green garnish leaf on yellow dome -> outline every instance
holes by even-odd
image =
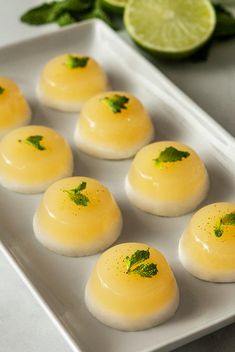
[[[132,273],[137,274],[143,277],[151,277],[157,274],[158,270],[157,269],[157,265],[153,263],[142,263],[145,261],[150,258],[150,253],[149,248],[146,250],[138,250],[131,255],[132,256],[127,256],[124,261],[125,261],[127,269],[125,274],[129,274]],[[136,265],[139,264],[141,265]]]
[[[31,136],[30,136],[23,140],[23,142],[32,146],[37,149],[42,151],[47,149],[41,144],[42,139],[43,141],[43,136],[39,135],[33,135]],[[19,142],[22,142],[22,140],[19,140]]]
[[[113,95],[105,98],[101,100],[106,103],[108,107],[113,111],[111,112],[118,113],[122,112],[123,108],[125,111],[127,108],[126,104],[129,102],[129,98],[128,97],[116,94]]]
[[[82,68],[86,67],[87,63],[88,63],[89,57],[79,57],[71,55],[69,55],[67,56],[66,65],[67,67],[72,69],[77,68]]]
[[[4,93],[5,89],[5,87],[4,89],[1,85],[0,88],[0,95]]]
[[[163,163],[180,161],[185,158],[189,157],[190,153],[186,151],[181,151],[171,146],[164,149],[160,154],[158,158],[152,160],[156,161],[155,162],[157,166],[159,166]]]
[[[77,205],[87,206],[90,201],[88,197],[82,193],[81,192],[86,189],[87,182],[81,182],[76,188],[68,190],[64,190],[69,196],[72,201]]]
[[[224,215],[220,220],[218,225],[216,225],[214,229],[214,233],[217,237],[221,237],[223,235],[224,231],[223,226],[235,226],[235,211]]]
[[[157,274],[158,271],[157,266],[155,263],[151,263],[149,264],[142,264],[134,268],[131,272],[139,275],[143,277],[151,277]]]

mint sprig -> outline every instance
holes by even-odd
[[[41,25],[55,22],[61,26],[65,26],[75,22],[79,22],[83,20],[94,18],[98,18],[102,20],[114,28],[113,22],[107,13],[103,9],[100,0],[60,0],[47,3],[43,3],[42,5],[35,7],[29,10],[20,17],[21,21],[28,24],[33,25]]]
[[[88,206],[88,204],[90,201],[88,197],[82,193],[81,192],[86,189],[87,183],[85,182],[81,182],[76,188],[68,190],[62,190],[67,193],[71,200],[77,205]]]
[[[30,136],[23,140],[19,140],[19,142],[23,142],[41,151],[46,150],[46,149],[41,143],[42,139],[43,141],[43,136],[39,135],[34,135]]]
[[[163,163],[181,161],[181,160],[190,156],[190,153],[186,151],[181,151],[171,146],[166,148],[164,149],[166,150],[161,151],[159,155],[156,159],[153,159],[156,165],[159,166]]]
[[[66,63],[65,64],[68,68],[72,69],[77,68],[82,68],[86,67],[89,60],[89,57],[81,57],[75,56],[68,54],[70,55],[67,55]]]
[[[126,110],[127,108],[127,103],[129,102],[129,98],[125,96],[117,94],[114,94],[114,95],[107,97],[103,98],[102,101],[111,109],[113,113],[119,113],[123,110]]]
[[[131,255],[132,256],[127,256],[124,261],[125,261],[126,265],[126,274],[137,274],[143,277],[149,277],[149,278],[157,274],[158,271],[157,266],[155,263],[142,263],[145,262],[150,257],[150,253],[149,248],[146,250],[138,250]],[[141,264],[137,266],[136,267],[137,264]]]
[[[229,226],[227,225],[235,226],[235,211],[224,215],[220,220],[218,224],[216,225],[214,229],[214,233],[216,236],[217,237],[221,237],[223,235],[224,231],[223,226]]]
[[[0,95],[4,93],[5,89],[5,87],[4,89],[1,85],[0,88]]]

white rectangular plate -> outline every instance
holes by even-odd
[[[156,140],[178,140],[190,145],[197,151],[205,162],[209,172],[211,183],[209,194],[204,204],[220,201],[233,201],[235,196],[234,171],[234,146],[232,137],[164,77],[161,73],[121,40],[110,28],[98,21],[92,21],[31,40],[9,46],[0,50],[0,74],[8,76],[15,80],[23,90],[33,110],[33,124],[43,124],[53,127],[64,135],[70,142],[74,151],[75,161],[75,175],[84,175],[96,178],[108,186],[115,196],[122,210],[124,221],[124,227],[118,243],[129,241],[139,241],[148,243],[160,249],[167,257],[175,273],[180,289],[181,300],[179,308],[174,318],[162,325],[145,331],[127,333],[114,330],[103,325],[94,319],[88,312],[84,304],[84,287],[98,256],[93,256],[82,258],[68,258],[54,254],[43,247],[35,240],[32,229],[32,216],[42,195],[20,195],[0,188],[0,216],[2,249],[69,342],[74,351],[94,352],[128,352],[167,351],[233,321],[235,317],[235,284],[218,284],[208,283],[195,279],[182,268],[177,256],[177,246],[179,238],[191,215],[174,218],[162,218],[144,213],[130,205],[124,193],[124,178],[132,161],[103,161],[85,155],[74,148],[73,137],[76,114],[62,113],[50,110],[40,105],[35,97],[35,87],[42,67],[51,58],[61,53],[80,52],[90,55],[99,61],[108,74],[113,89],[129,91],[141,99],[153,119],[156,129]]]

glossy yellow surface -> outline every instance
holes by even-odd
[[[108,235],[109,231],[113,228],[113,224],[117,224],[120,219],[120,211],[114,199],[108,189],[96,180],[86,177],[69,177],[61,180],[51,185],[45,193],[37,211],[37,221],[40,229],[48,235],[48,237],[63,245],[76,246],[87,244],[92,246],[94,242]],[[72,201],[66,190],[70,190],[79,186],[81,182],[86,182],[86,188],[81,193],[89,198],[88,206],[78,205]]]
[[[0,87],[5,88],[4,92],[0,96],[0,131],[6,129],[16,126],[18,126],[24,122],[28,117],[30,113],[28,104],[25,99],[17,85],[13,81],[9,79],[4,77],[0,77]]]
[[[109,310],[118,313],[129,316],[137,317],[145,314],[154,313],[169,304],[176,297],[177,288],[174,276],[166,260],[159,251],[142,243],[125,243],[113,247],[109,249],[101,255],[90,278],[89,285],[89,289],[90,295],[96,300],[96,304]],[[126,265],[124,261],[126,256],[130,256],[137,250],[146,250],[150,247],[150,258],[144,263],[155,263],[159,272],[154,276],[150,278],[146,277],[142,277],[133,273],[126,274]]]
[[[87,65],[85,67],[69,68],[66,66],[66,62],[68,54],[64,54],[50,60],[45,66],[42,73],[39,85],[41,90],[45,96],[54,100],[60,100],[64,102],[75,102],[84,101],[94,95],[104,91],[107,89],[107,77],[100,65],[93,59],[89,58]],[[79,57],[83,57],[85,55],[79,54],[72,54]]]
[[[146,146],[139,151],[132,163],[128,176],[129,181],[133,189],[150,198],[169,201],[182,201],[187,199],[197,193],[200,188],[205,186],[207,174],[204,164],[196,153],[190,148],[182,143],[171,141],[164,141],[162,142],[157,142]],[[155,162],[154,159],[158,158],[161,152],[171,146],[181,151],[186,151],[190,153],[190,156],[180,161],[163,163],[158,167]]]
[[[82,109],[80,118],[78,121],[78,125],[80,133],[87,141],[106,147],[117,150],[123,150],[134,147],[148,138],[153,132],[153,127],[150,119],[141,102],[133,96],[125,92],[114,91],[101,94],[94,97],[89,100]],[[115,113],[112,110],[103,99],[114,95],[116,94],[130,98],[126,105],[127,109],[122,109],[121,112]]]
[[[182,238],[181,246],[183,249],[185,254],[193,261],[198,263],[202,267],[215,271],[219,274],[225,272],[235,270],[235,226],[229,225],[223,225],[223,234],[221,237],[217,237],[214,231],[216,226],[219,224],[220,220],[224,215],[235,211],[235,203],[214,203],[202,208],[194,214]]]
[[[32,126],[28,126],[19,128],[11,132],[4,137],[0,143],[0,176],[12,182],[23,184],[32,185],[50,181],[52,179],[64,174],[68,168],[71,168],[72,158],[72,154],[69,146],[62,136],[52,129],[42,126]],[[25,144],[25,139],[35,135],[41,135],[44,139],[40,142],[45,148],[45,150],[39,150],[31,145],[26,143]]]

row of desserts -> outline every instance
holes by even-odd
[[[208,177],[203,163],[192,149],[175,142],[160,142],[161,146],[157,143],[147,146],[137,154],[127,178],[126,187],[129,197],[136,205],[145,210],[161,215],[178,215],[192,210],[205,196],[208,186]],[[106,205],[96,195],[100,193],[106,195],[106,203],[110,205],[111,213],[107,212],[108,217],[104,216],[107,222],[107,228],[103,227],[104,232],[100,231],[101,236],[98,240],[98,245],[95,251],[105,248],[112,243],[120,232],[121,224],[120,212],[117,205],[112,207],[112,196],[107,197],[107,192],[94,180],[82,178],[82,180],[66,179],[60,182],[68,182],[67,186],[60,185],[60,192],[56,191],[57,184],[50,187],[43,197],[48,200],[41,203],[34,219],[34,227],[36,236],[48,247],[63,254],[67,254],[73,250],[73,254],[78,254],[74,248],[70,246],[82,232],[91,218],[89,214],[92,206],[93,214],[100,216]],[[124,262],[129,268],[122,272],[130,283],[130,277],[146,279],[156,277],[159,285],[159,269],[156,263],[146,263],[151,257],[150,253],[155,249],[143,249],[144,244],[136,244],[138,248],[132,254],[126,256]],[[106,95],[96,99],[97,105],[105,106],[115,114],[128,111],[129,98],[125,95],[111,93],[111,99]],[[165,309],[166,300],[161,307],[154,312],[155,319],[151,318],[152,326],[165,319],[175,311],[178,301],[177,284],[169,291],[174,293],[167,305],[170,304],[171,309]],[[62,225],[66,224],[66,217],[62,212],[69,208],[67,215],[73,214],[78,221],[79,217],[82,223],[80,230],[68,232],[72,234],[67,243],[64,243],[65,233]],[[44,152],[48,149],[42,142],[43,136],[37,133],[36,135],[20,136],[17,141],[21,147],[27,145]],[[112,323],[112,314],[107,316],[107,321],[101,319],[105,314],[100,301],[101,312],[89,293],[86,296],[89,309],[101,320],[114,326],[125,329],[125,325]],[[97,222],[90,221],[88,237],[91,243],[85,243],[85,251],[79,243],[80,255],[90,253],[92,245],[97,245],[94,239],[94,231],[97,227]],[[147,327],[145,319],[140,317],[139,323],[134,319],[138,326],[134,326],[133,318],[137,313],[128,316],[132,322],[127,329],[135,329]],[[119,304],[119,316],[123,309],[123,300]],[[50,216],[59,221],[57,229]],[[106,268],[111,269],[113,265],[119,265],[115,260]],[[95,188],[95,193],[88,190],[93,181],[93,192]],[[75,209],[71,209],[71,203],[75,203]],[[67,199],[70,203],[70,207],[65,205]],[[175,282],[171,274],[171,278],[170,283]],[[67,197],[60,202],[62,195]],[[160,257],[159,253],[157,262],[161,262]],[[87,209],[83,215],[81,209]],[[159,319],[159,315],[163,314],[163,319]],[[164,272],[165,268],[161,268],[160,273]],[[156,170],[160,171],[156,178]],[[76,221],[72,222],[76,229]],[[145,283],[141,280],[140,287]],[[156,188],[161,190],[156,194]],[[143,258],[139,260],[140,252]],[[56,218],[57,210],[60,215]],[[50,189],[55,187],[54,193]],[[52,201],[54,196],[57,202]],[[132,248],[133,244],[126,245]],[[111,300],[106,299],[110,305]],[[164,314],[160,312],[163,307]],[[93,120],[91,126],[95,126]],[[129,265],[126,257],[129,257]],[[49,230],[45,231],[46,225]],[[62,252],[69,248],[66,253]],[[143,296],[146,298],[146,291]],[[188,183],[192,178],[192,183]],[[104,237],[106,242],[104,246]],[[84,222],[84,214],[86,214]]]

